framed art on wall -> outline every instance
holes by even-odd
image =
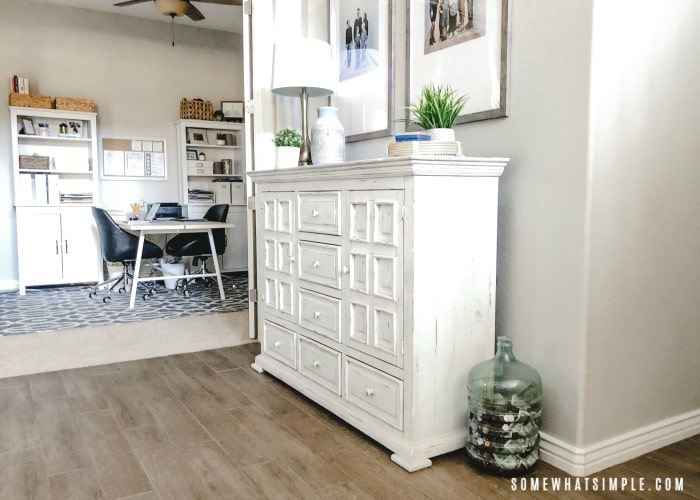
[[[392,49],[394,42],[394,0],[329,0],[329,37],[338,74],[339,83],[333,97],[335,106],[339,107],[339,118],[345,129],[346,142],[351,142],[393,135],[393,120],[394,54]]]
[[[426,84],[449,85],[460,95],[467,95],[468,99],[461,115],[455,120],[456,124],[507,116],[508,108],[510,0],[408,0],[407,5],[407,55],[406,94],[408,102],[414,100]]]

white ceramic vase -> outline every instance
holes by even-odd
[[[311,153],[311,157],[313,165],[320,165],[345,161],[345,143],[344,128],[338,118],[338,108],[334,107],[318,107],[318,119],[310,131]]]
[[[285,168],[297,167],[299,161],[300,149],[299,147],[283,146],[277,146],[276,149],[276,168],[280,169]]]
[[[434,129],[429,129],[425,132],[430,136],[432,141],[455,141],[455,134],[454,129],[450,128],[438,128]]]

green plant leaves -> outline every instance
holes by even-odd
[[[274,142],[277,147],[281,146],[301,147],[301,133],[298,131],[290,127],[289,127],[276,131]]]
[[[409,109],[409,116],[406,122],[417,125],[425,129],[444,128],[452,128],[456,119],[464,107],[469,97],[465,95],[457,95],[455,90],[449,85],[444,86],[432,84],[427,84],[422,90],[416,101],[411,102]]]

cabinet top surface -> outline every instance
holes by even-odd
[[[256,182],[275,181],[281,180],[288,181],[300,181],[332,179],[409,176],[451,176],[474,177],[499,177],[510,159],[508,158],[449,156],[440,156],[414,155],[415,156],[379,158],[324,165],[314,165],[284,169],[266,170],[247,172],[248,176]]]
[[[85,120],[90,120],[96,117],[98,113],[92,112],[87,112],[67,110],[60,110],[48,108],[20,107],[18,106],[10,106],[9,109],[14,115],[21,116],[34,116],[63,118],[64,117],[72,117]]]

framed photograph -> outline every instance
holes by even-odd
[[[22,118],[22,127],[24,131],[23,133],[26,135],[36,135],[36,134],[33,122],[31,118]]]
[[[333,51],[334,62],[338,72],[339,84],[332,98],[339,109],[339,118],[345,128],[346,142],[351,142],[392,135],[394,130],[393,102],[394,72],[394,54],[392,49],[395,38],[394,18],[395,0],[329,0],[329,38]]]
[[[242,122],[244,118],[244,105],[242,101],[221,101],[221,111],[223,112],[225,121]]]
[[[416,99],[423,87],[430,83],[441,85],[449,84],[460,95],[469,96],[464,109],[455,124],[508,116],[510,0],[408,0],[407,5],[407,51],[406,98],[409,102]]]
[[[208,145],[207,133],[206,129],[187,128],[187,143],[193,145]]]
[[[186,151],[187,159],[188,160],[196,160],[198,159],[197,152],[198,151],[194,150],[189,149]]]

